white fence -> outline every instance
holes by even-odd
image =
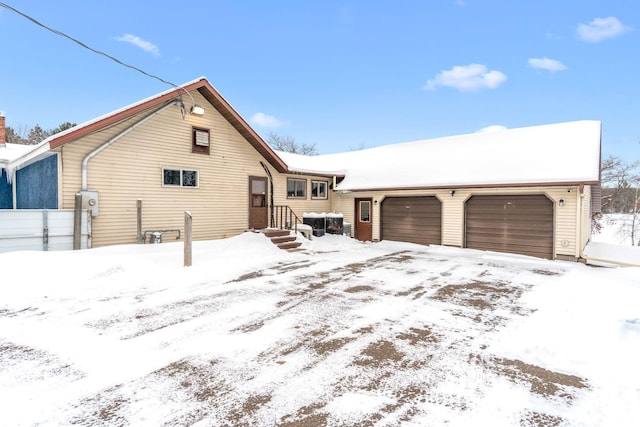
[[[0,253],[4,252],[30,250],[41,251],[64,250],[73,250],[73,242],[74,214],[73,210],[0,210]],[[83,210],[81,224],[81,249],[91,248],[91,217],[86,210]]]

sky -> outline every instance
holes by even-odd
[[[553,0],[469,0],[312,2],[185,0],[181,2],[104,0],[90,2],[33,0],[10,0],[2,2],[37,20],[123,62],[178,86],[204,75],[264,139],[272,132],[316,147],[320,154],[503,128],[513,128],[579,120],[599,120],[603,122],[602,156],[616,155],[630,161],[640,159],[640,88],[637,77],[640,66],[640,11],[635,0],[560,2]],[[48,130],[68,121],[78,124],[169,89],[169,85],[92,52],[67,39],[46,30],[0,5],[0,37],[4,59],[0,63],[0,110],[7,118],[7,125],[19,131],[37,124]]]

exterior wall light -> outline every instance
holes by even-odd
[[[449,193],[452,197],[455,195],[455,190],[450,190]]]
[[[559,199],[559,206],[562,207],[565,205],[565,200],[563,199]]]
[[[193,105],[191,109],[191,114],[200,116],[204,115],[204,108],[196,105]]]

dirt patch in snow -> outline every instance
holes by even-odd
[[[421,343],[435,343],[439,341],[439,337],[433,333],[431,329],[427,327],[423,328],[419,328],[411,327],[408,331],[401,333],[395,336],[399,339],[408,341],[411,345],[415,345]]]
[[[393,343],[385,340],[381,340],[371,344],[361,353],[361,357],[356,360],[354,364],[362,366],[372,366],[370,365],[378,366],[386,363],[397,362],[403,359],[404,355],[398,351]]]
[[[345,292],[350,293],[356,293],[363,292],[372,291],[375,289],[371,286],[365,285],[359,285],[351,287],[345,289]]]
[[[495,310],[498,306],[505,305],[518,299],[522,295],[523,289],[512,286],[508,283],[504,282],[494,282],[474,281],[470,283],[457,285],[446,285],[437,290],[433,298],[443,301],[450,302],[480,310]]]
[[[561,417],[551,415],[534,411],[526,411],[521,414],[520,423],[521,427],[558,427],[565,424],[565,420]]]
[[[452,260],[412,251],[401,251],[341,265],[334,260],[333,268],[314,273],[318,263],[311,259],[275,264],[222,283],[206,284],[200,291],[173,299],[161,298],[158,304],[125,305],[84,323],[92,329],[131,341],[160,329],[178,326],[181,332],[198,337],[210,328],[211,336],[230,346],[230,350],[204,346],[206,354],[181,355],[178,343],[163,343],[180,356],[172,363],[127,382],[99,390],[73,404],[62,424],[103,425],[123,425],[141,423],[137,414],[145,408],[155,408],[159,425],[259,425],[300,426],[348,425],[356,426],[395,425],[410,423],[438,425],[449,423],[459,413],[477,409],[497,376],[524,387],[537,399],[569,405],[577,398],[577,390],[588,388],[587,380],[490,353],[485,338],[516,318],[532,313],[519,301],[531,285],[503,280],[505,266],[478,263],[461,268]],[[0,341],[0,364],[40,362],[48,356],[35,350]],[[523,426],[562,425],[564,420],[531,407],[509,415]],[[376,270],[393,273],[393,280],[377,280]],[[541,275],[557,275],[562,273],[542,268],[531,272]],[[30,315],[5,311],[0,316]],[[152,335],[142,339],[152,341]]]
[[[61,379],[68,379],[77,380],[84,377],[84,373],[68,363],[64,363],[56,356],[46,351],[5,341],[0,341],[0,368],[6,373],[10,373],[13,378],[18,384],[24,381],[30,381],[40,378],[48,378],[57,377]]]
[[[570,401],[574,399],[576,390],[588,388],[588,383],[586,379],[575,376],[552,371],[517,360],[502,358],[492,357],[486,360],[477,355],[471,355],[470,359],[507,378],[514,382],[527,384],[533,393],[546,397],[558,397]]]

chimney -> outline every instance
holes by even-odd
[[[0,114],[0,148],[2,148],[6,147],[6,135],[5,122],[5,118],[4,116]]]

